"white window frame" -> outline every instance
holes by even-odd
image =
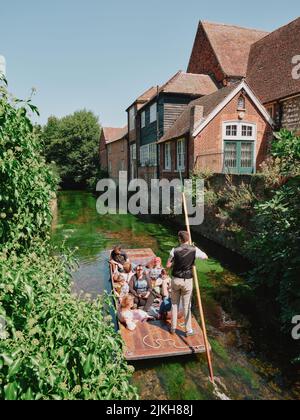
[[[131,107],[129,110],[129,131],[133,131],[135,128],[136,121],[135,120],[135,107]]]
[[[140,163],[142,167],[149,166],[154,167],[152,166],[157,166],[157,147],[156,143],[146,145],[140,147]]]
[[[254,167],[254,173],[256,173],[257,151],[257,125],[254,123],[249,122],[245,121],[227,121],[223,123],[222,136],[222,149],[223,161],[222,165],[224,168],[225,150],[225,142],[230,140],[237,141],[252,141],[254,144],[254,159],[253,163]],[[235,136],[227,136],[226,133],[226,128],[230,125],[237,125],[237,135]],[[251,137],[246,136],[242,136],[242,126],[252,126],[253,128]]]
[[[132,144],[130,147],[130,156],[131,160],[135,160],[137,159],[136,148],[136,144]]]
[[[164,146],[164,168],[166,171],[170,171],[172,168],[172,156],[171,152],[172,144],[171,142],[166,142]]]
[[[140,163],[142,167],[148,166],[150,158],[149,151],[149,145],[145,145],[140,147]]]
[[[232,121],[228,122],[224,122],[223,125],[223,141],[230,140],[243,140],[256,141],[257,137],[257,127],[255,123],[253,123],[245,121]],[[227,135],[227,128],[228,126],[232,126],[234,125],[238,126],[237,127],[237,133],[235,136],[231,135]],[[243,126],[252,127],[252,135],[250,136],[243,136],[242,133],[242,128]]]
[[[144,110],[141,114],[141,128],[145,128],[146,126],[146,113]]]
[[[150,124],[156,121],[157,121],[157,104],[156,102],[150,106]]]
[[[157,166],[157,144],[155,143],[153,143],[149,145],[149,165],[152,166]]]
[[[186,149],[186,140],[184,139],[179,139],[177,142],[176,146],[177,162],[177,171],[180,171],[185,170]],[[180,165],[180,161],[181,159],[181,163]]]

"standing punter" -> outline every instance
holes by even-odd
[[[167,265],[167,269],[173,267],[172,274],[173,277],[172,282],[172,319],[171,334],[175,334],[177,327],[179,305],[182,297],[183,303],[185,320],[186,334],[187,337],[195,335],[192,326],[192,322],[191,303],[193,291],[193,269],[196,259],[207,260],[208,256],[198,248],[189,244],[189,233],[185,231],[181,231],[178,235],[180,246],[172,250],[170,254],[170,258]]]

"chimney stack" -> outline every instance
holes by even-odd
[[[193,107],[192,105],[190,116],[190,129],[191,133],[193,133],[195,129],[200,123],[203,117],[204,113],[204,107],[200,105],[194,105]]]

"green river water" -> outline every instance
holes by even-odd
[[[107,260],[107,250],[116,244],[120,244],[125,248],[150,248],[166,262],[170,249],[177,244],[176,229],[152,220],[142,220],[130,215],[115,215],[99,216],[96,211],[96,200],[92,194],[79,191],[64,191],[59,194],[58,211],[54,222],[53,242],[59,244],[65,241],[68,247],[77,249],[76,254],[79,264],[79,270],[74,275],[75,291],[83,291],[96,296],[106,290],[110,290]],[[215,291],[230,296],[231,288],[243,283],[243,279],[229,269],[224,260],[215,256],[208,261],[198,263],[198,269],[208,323],[208,332],[213,351],[214,370],[219,382],[219,392],[234,400],[279,399],[297,399],[296,389],[284,380],[280,370],[271,365],[256,354],[252,338],[248,332],[247,321],[241,316],[233,320],[223,309],[215,297]],[[138,389],[142,399],[158,399],[193,400],[218,399],[207,377],[206,358],[201,355],[168,360],[150,361],[135,364],[136,371],[133,380]],[[213,252],[206,242],[199,239],[197,244],[211,256]]]

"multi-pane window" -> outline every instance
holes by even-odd
[[[130,108],[129,113],[129,131],[131,131],[135,129],[135,107],[131,107],[133,108]]]
[[[141,166],[157,166],[157,147],[156,142],[152,144],[143,146],[140,149],[140,160]]]
[[[253,143],[251,142],[242,142],[241,145],[241,168],[242,170],[246,168],[252,168],[253,166]]]
[[[226,128],[226,136],[231,137],[237,136],[237,125],[227,125]]]
[[[242,125],[242,136],[245,137],[252,137],[253,135],[253,126],[249,125]]]
[[[224,162],[225,170],[228,169],[235,169],[237,166],[237,142],[227,142],[225,143],[224,156]]]
[[[146,113],[144,110],[141,115],[141,128],[144,128],[146,125]]]
[[[171,143],[166,143],[164,147],[165,153],[165,164],[164,166],[165,170],[171,170],[172,165],[171,156]]]
[[[157,119],[157,103],[153,103],[155,104],[151,105],[150,110],[150,123],[152,123],[156,121]]]
[[[226,173],[243,174],[250,174],[255,172],[255,148],[256,132],[255,125],[251,124],[246,124],[241,122],[236,124],[226,124],[224,131],[224,170]]]
[[[149,145],[145,145],[140,148],[140,160],[141,166],[145,166],[149,164]]]
[[[180,139],[182,140],[178,140],[177,145],[177,170],[184,170],[185,168],[185,139]]]
[[[149,145],[149,155],[150,157],[149,162],[150,166],[157,166],[157,145],[154,143]]]

